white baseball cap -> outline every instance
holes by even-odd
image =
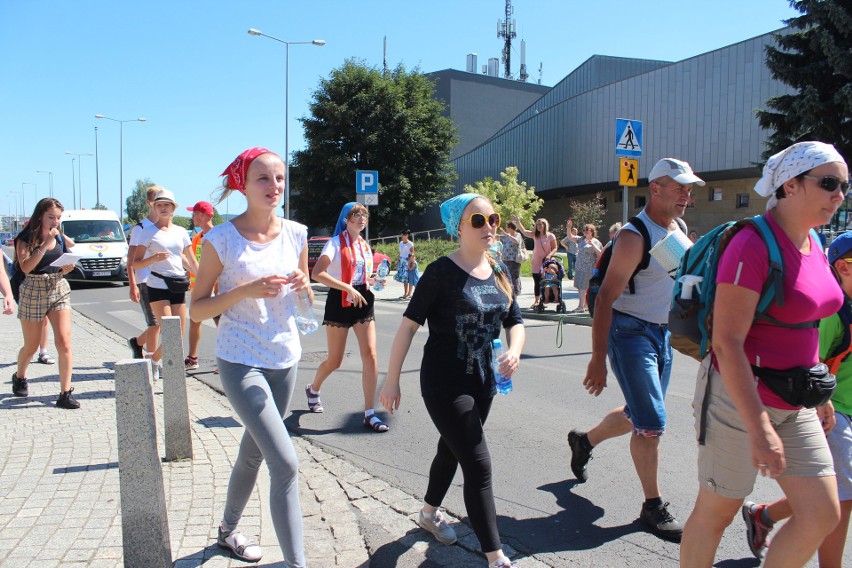
[[[648,176],[649,183],[659,178],[667,176],[680,184],[686,185],[689,184],[696,184],[700,186],[706,185],[702,179],[695,175],[691,167],[687,162],[671,158],[663,158],[657,162],[651,171]]]

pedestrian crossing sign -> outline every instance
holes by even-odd
[[[616,137],[615,154],[619,156],[642,157],[643,135],[642,122],[630,119],[616,118]]]
[[[622,186],[636,187],[638,184],[638,160],[626,158],[619,158],[619,185]]]

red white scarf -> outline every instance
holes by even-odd
[[[348,231],[344,229],[339,236],[340,240],[341,258],[341,280],[346,283],[351,284],[354,276],[359,255],[363,260],[365,273],[365,283],[367,278],[372,272],[372,255],[369,248],[364,240],[359,236],[353,244]],[[342,308],[352,307],[353,302],[345,291],[342,292]]]

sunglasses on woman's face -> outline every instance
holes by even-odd
[[[369,219],[369,215],[367,213],[363,212],[353,212],[351,216],[352,219],[360,219],[362,218],[366,220]]]
[[[501,223],[501,216],[497,213],[493,213],[486,218],[485,214],[475,213],[461,222],[468,221],[475,230],[484,227],[486,220],[491,227],[498,227]]]
[[[802,177],[818,181],[818,186],[825,191],[832,192],[836,190],[839,185],[841,191],[844,195],[848,192],[850,184],[848,181],[842,181],[838,178],[831,176],[825,176],[821,178],[816,176],[804,175]]]

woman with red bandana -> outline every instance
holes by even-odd
[[[305,568],[305,560],[298,474],[298,458],[283,420],[295,388],[301,346],[294,316],[297,312],[294,300],[297,292],[306,290],[313,300],[307,273],[307,227],[275,216],[285,188],[285,165],[279,156],[263,148],[252,148],[242,153],[226,170],[220,202],[232,191],[244,193],[248,206],[244,213],[211,229],[203,240],[201,260],[192,294],[190,313],[193,320],[198,322],[221,315],[216,344],[217,359],[223,389],[245,428],[239,451],[229,483],[223,519],[218,532],[218,545],[229,549],[240,560],[255,562],[262,558],[260,546],[240,533],[237,526],[255,486],[260,464],[266,460],[270,475],[270,509],[274,526],[287,568]]]
[[[374,407],[378,377],[376,346],[376,334],[373,308],[374,297],[369,288],[373,282],[371,276],[373,271],[371,250],[360,234],[366,227],[368,220],[368,211],[364,205],[352,202],[343,205],[333,236],[324,248],[312,272],[313,279],[330,287],[325,309],[324,321],[328,342],[328,356],[318,368],[313,383],[305,388],[310,412],[319,413],[324,411],[320,398],[321,386],[331,373],[341,365],[349,329],[353,329],[359,344],[362,361],[362,383],[365,404],[364,427],[376,432],[386,432],[390,428],[375,414]]]

